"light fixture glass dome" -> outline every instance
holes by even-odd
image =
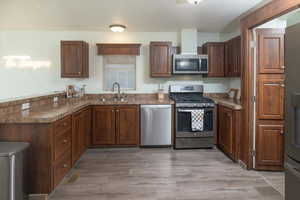
[[[188,3],[197,5],[198,4],[203,1],[201,0],[187,0]]]
[[[116,32],[124,32],[126,28],[126,26],[117,24],[112,24],[114,25],[110,25],[110,27],[111,31]]]

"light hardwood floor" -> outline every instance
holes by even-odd
[[[250,171],[242,169],[238,164],[234,163],[218,150],[195,150],[177,151],[169,149],[91,149],[86,152],[75,168],[71,172],[51,196],[49,200],[283,200],[283,196],[284,178],[283,173],[273,173]]]

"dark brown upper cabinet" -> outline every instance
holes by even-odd
[[[172,75],[172,52],[174,52],[174,50],[172,47],[172,43],[170,42],[151,42],[150,45],[150,71],[151,77],[157,77],[155,78],[162,77],[171,77]]]
[[[89,76],[89,44],[83,41],[61,41],[61,77],[64,78],[88,78]]]
[[[98,43],[97,46],[98,55],[138,55],[136,56],[140,55],[140,50],[141,44],[119,43],[121,44],[115,43]]]
[[[210,77],[224,77],[225,75],[225,43],[221,42],[210,42],[212,43],[207,43],[203,45],[202,49],[202,53],[205,54],[207,54],[209,58],[209,72],[207,76]]]
[[[225,43],[225,76],[228,77],[240,77],[241,73],[241,37],[239,36],[230,40]]]
[[[284,65],[284,38],[285,30],[283,29],[258,29],[257,32],[258,48],[257,55],[258,61],[257,62],[258,68],[258,73],[263,74],[280,74],[284,73],[285,66]]]

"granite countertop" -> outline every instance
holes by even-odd
[[[0,116],[0,123],[51,123],[63,118],[66,116],[76,112],[88,106],[97,105],[116,105],[114,106],[123,105],[144,105],[142,104],[151,105],[167,105],[173,104],[175,103],[166,96],[164,100],[160,101],[156,98],[150,97],[140,97],[132,97],[128,98],[128,101],[124,102],[116,102],[109,100],[104,102],[99,99],[87,99],[89,98],[81,99],[73,99],[51,104],[52,105],[44,105],[37,108],[34,108],[16,113],[4,116]]]
[[[209,97],[214,100],[216,104],[224,106],[234,110],[241,110],[242,108],[241,102],[242,101],[238,100],[232,98],[226,97]]]

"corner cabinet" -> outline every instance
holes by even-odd
[[[64,78],[88,78],[89,76],[89,44],[83,41],[61,41],[61,77]]]
[[[219,124],[218,133],[218,145],[221,150],[232,159],[237,162],[239,155],[239,141],[240,137],[239,136],[240,132],[241,116],[241,111],[232,110],[232,109],[222,106],[218,106],[219,110],[218,111],[218,120]]]
[[[92,146],[139,146],[139,106],[131,105],[123,106],[95,106],[93,109],[93,125]]]
[[[230,40],[225,43],[225,76],[228,77],[240,77],[241,75],[241,37],[239,36]]]
[[[211,42],[213,43],[208,43],[204,44],[202,48],[202,52],[203,54],[207,54],[209,58],[209,72],[207,76],[210,77],[225,77],[225,43],[221,42]]]
[[[163,77],[171,77],[172,75],[172,50],[173,52],[172,43],[170,42],[151,42],[150,45],[150,71],[151,77],[156,77],[154,78]]]

